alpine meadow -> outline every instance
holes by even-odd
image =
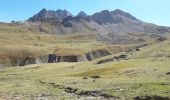
[[[61,6],[64,8],[56,8],[52,10],[47,6],[49,1],[45,0],[47,4],[40,4],[45,7],[43,9],[25,19],[20,21],[15,21],[15,16],[12,22],[4,21],[0,22],[0,100],[170,100],[170,27],[147,22],[139,19],[131,13],[125,11],[120,8],[110,10],[107,6],[102,10],[97,10],[92,14],[88,14],[84,10],[77,14],[73,14],[71,10],[63,10],[68,4]],[[0,12],[6,8],[0,8]],[[25,12],[19,12],[17,13],[25,14]],[[94,1],[97,7],[97,0]],[[75,8],[80,10],[82,8]],[[112,4],[113,6],[117,4]],[[86,9],[91,9],[87,7]]]

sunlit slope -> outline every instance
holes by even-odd
[[[58,48],[76,48],[84,50],[84,51],[90,48],[90,50],[92,46],[98,46],[98,47],[102,46],[102,44],[95,41],[95,40],[91,34],[91,38],[89,33],[89,35],[73,35],[61,36],[42,34],[38,33],[18,25],[8,24],[0,24],[0,45],[2,50],[0,51],[5,51],[3,52],[10,50],[22,50],[22,49],[26,51],[40,51],[53,52]],[[85,47],[87,48],[84,48]]]
[[[10,24],[0,23],[0,47],[1,45],[0,52],[0,60],[1,66],[10,66],[14,65],[10,63],[15,62],[17,62],[12,60],[17,58],[21,59],[25,59],[27,57],[35,58],[40,57],[48,56],[50,54],[55,54],[61,56],[77,55],[81,55],[100,49],[106,49],[110,51],[111,52],[120,52],[118,49],[122,47],[114,46],[108,46],[102,43],[96,41],[96,40],[93,34],[87,34],[83,35],[79,34],[65,35],[64,36],[60,35],[56,35],[42,34],[37,31],[34,31],[31,27],[31,29],[23,25]]]
[[[38,59],[40,58],[47,59],[49,54],[52,54],[60,56],[80,56],[88,53],[94,51],[101,50],[105,50],[111,53],[116,53],[124,51],[129,48],[131,47],[135,47],[137,45],[141,45],[136,43],[129,45],[114,45],[110,44],[108,45],[96,40],[96,35],[92,33],[90,34],[86,34],[78,33],[67,35],[55,35],[42,33],[38,31],[37,27],[34,27],[25,23],[23,24],[13,24],[15,23],[10,24],[0,23],[0,47],[1,45],[0,52],[0,65],[5,67],[8,66],[18,66],[18,62],[24,62],[27,57],[31,58],[32,59]],[[17,62],[16,59],[20,59]]]
[[[143,58],[141,57],[145,58],[150,57],[156,58],[161,57],[166,57],[170,56],[170,40],[165,40],[167,41],[159,42],[155,43],[146,47],[139,49],[142,51],[133,53],[134,54],[130,57],[133,58]]]
[[[123,69],[132,69],[132,72],[140,75],[136,78],[139,79],[141,79],[138,77],[143,77],[143,74],[147,80],[148,75],[154,76],[161,76],[161,74],[165,74],[168,68],[170,71],[170,66],[169,68],[170,62],[170,40],[167,40],[167,41],[155,43],[139,49],[141,50],[139,51],[132,51],[129,53],[127,53],[129,58],[128,60],[121,60],[99,65],[97,64],[95,64],[96,62],[94,61],[94,65],[92,65],[96,67],[91,67],[96,69],[94,69],[88,70],[80,74],[76,74],[73,76],[83,76],[96,75],[100,75],[104,77],[116,77],[113,75],[120,76],[124,74],[118,72],[122,70]],[[158,70],[156,69],[163,71],[164,68],[165,73],[160,72],[156,73],[158,71],[153,71],[155,70]],[[137,70],[135,73],[135,69],[139,70],[139,73]],[[98,61],[100,61],[100,59],[95,60]],[[110,55],[108,58],[111,58]],[[152,72],[151,70],[152,68],[153,70]],[[105,57],[106,60],[107,57]],[[140,71],[141,68],[141,73]],[[102,57],[101,59],[103,59]],[[128,71],[127,72],[128,74]]]

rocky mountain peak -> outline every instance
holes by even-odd
[[[112,11],[113,13],[118,14],[122,14],[127,13],[119,9],[114,9],[116,10]]]
[[[115,23],[113,24],[123,23],[127,23],[129,19],[130,20],[138,20],[136,18],[131,15],[130,14],[118,9],[115,10],[110,12],[111,11],[105,10],[104,10],[98,13],[94,13],[96,14],[92,15],[92,19],[98,23],[100,24]]]
[[[130,14],[119,9],[117,9],[111,12],[113,16],[123,16],[131,19],[136,20],[136,18]]]
[[[79,12],[77,16],[80,17],[87,17],[88,16],[85,12],[81,11],[82,12]]]
[[[114,21],[112,17],[112,14],[107,10],[103,10],[103,11],[96,13],[91,16],[93,20],[100,24],[113,23]]]
[[[47,19],[55,19],[53,18],[63,19],[69,16],[72,16],[72,14],[66,10],[63,10],[59,9],[55,11],[53,10],[46,10],[45,8],[43,9],[38,13],[32,17],[28,19],[31,21],[37,21]]]
[[[38,13],[46,13],[47,11],[48,10],[44,8]]]
[[[56,11],[57,17],[61,19],[65,18],[69,16],[73,16],[70,12],[64,9],[64,10],[59,9],[57,10]]]

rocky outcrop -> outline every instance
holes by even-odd
[[[71,55],[69,56],[58,56],[54,54],[49,54],[48,59],[48,63],[52,63],[63,62],[78,62],[87,61],[86,57],[84,55],[80,56]]]
[[[166,75],[170,75],[170,72],[167,72]]]
[[[107,50],[96,50],[98,51],[93,51],[89,53],[86,54],[86,57],[88,61],[90,61],[94,59],[95,59],[106,56],[111,55]]]
[[[168,97],[160,96],[154,95],[156,96],[138,96],[133,99],[135,100],[170,100],[170,98]]]
[[[78,62],[78,57],[73,55],[69,55],[71,56],[58,56],[58,58],[57,62]]]
[[[49,54],[48,57],[48,63],[56,63],[57,61],[57,56],[54,54]]]
[[[95,92],[95,90],[91,91],[84,91],[77,88],[70,87],[66,87],[62,85],[59,85],[52,82],[47,82],[39,80],[35,80],[38,82],[42,84],[47,84],[53,86],[55,88],[61,89],[65,91],[67,93],[76,95],[80,96],[84,96],[97,97],[102,97],[103,99],[116,100],[121,98],[116,96],[115,96],[105,93],[103,92],[105,91],[100,91],[96,90]]]
[[[86,55],[80,55],[82,56],[77,56],[78,60],[78,62],[87,61],[89,60],[87,59]]]
[[[83,55],[73,55],[65,56],[61,56],[54,54],[49,54],[48,59],[48,63],[52,63],[63,62],[79,62],[86,61],[90,61],[94,59],[95,59],[109,55],[112,55],[106,50],[96,50],[98,51],[93,51]]]
[[[118,56],[114,56],[113,58],[101,60],[96,63],[97,64],[102,64],[115,61],[120,60],[124,60],[128,59],[128,56],[126,55],[120,55]]]
[[[112,59],[106,59],[104,60],[99,61],[95,64],[101,64],[111,62],[115,61]]]
[[[5,70],[4,69],[4,68],[2,64],[0,64],[0,72]]]
[[[7,59],[5,63],[8,63],[7,67],[8,66],[23,66],[31,64],[49,63],[67,62],[75,62],[90,61],[94,59],[95,59],[105,56],[110,55],[110,53],[106,50],[95,50],[97,51],[93,51],[86,54],[80,55],[68,55],[62,56],[64,55],[51,54],[39,56],[35,56],[27,55],[25,54],[21,56],[23,57],[17,57],[11,56],[7,58],[5,59]]]
[[[25,57],[20,58],[18,57],[12,57],[10,58],[10,62],[12,66],[22,66],[32,64],[46,63],[47,63],[47,59],[46,56],[38,57],[27,56]]]

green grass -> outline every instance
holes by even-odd
[[[60,89],[56,89],[47,84],[41,84],[35,80],[40,80],[46,82],[52,82],[56,84],[65,86],[66,87],[70,87],[77,88],[83,91],[102,90],[109,94],[123,98],[131,99],[134,97],[142,95],[148,95],[152,96],[154,95],[165,96],[169,96],[170,84],[170,77],[166,73],[170,70],[169,65],[170,65],[169,58],[163,57],[159,57],[156,61],[152,61],[153,58],[130,59],[125,61],[121,61],[98,65],[95,64],[95,61],[91,62],[73,63],[65,63],[51,64],[29,65],[22,68],[17,68],[9,67],[11,68],[6,68],[4,72],[1,72],[0,76],[1,80],[0,84],[0,90],[5,93],[13,95],[14,94],[19,94],[23,93],[35,95],[41,94],[45,92],[47,93],[51,93],[59,95],[65,90]],[[96,82],[93,82],[93,79],[89,78],[93,75],[98,75],[102,77],[96,80]],[[88,80],[81,79],[84,77],[88,77]],[[77,98],[76,95],[72,97]],[[4,79],[2,82],[2,77]]]

